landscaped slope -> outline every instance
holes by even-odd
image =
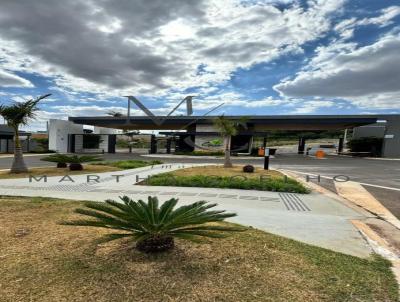
[[[221,166],[211,166],[186,168],[167,173],[160,174],[152,176],[140,183],[144,185],[163,186],[194,187],[223,188],[270,191],[300,193],[309,193],[309,190],[303,185],[297,181],[288,177],[277,171],[271,170],[265,170],[257,168],[254,173],[246,173],[242,171],[242,166],[235,166],[231,168],[225,168]]]
[[[101,229],[57,225],[58,221],[79,218],[71,212],[82,205],[78,202],[32,198],[0,197],[0,289],[2,301],[211,301],[308,301],[397,301],[397,286],[388,262],[378,257],[367,260],[341,254],[255,230],[238,233],[226,239],[213,239],[210,244],[201,245],[180,241],[172,252],[154,255],[147,255],[137,251],[123,241],[97,245],[94,240],[110,231]]]

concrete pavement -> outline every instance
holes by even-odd
[[[190,166],[186,164],[175,163],[167,166],[163,165],[115,172],[99,173],[97,181],[87,182],[87,175],[74,175],[70,177],[48,177],[47,182],[41,181],[29,181],[29,179],[16,179],[0,180],[0,195],[29,196],[38,196],[79,200],[95,200],[102,201],[108,198],[116,199],[122,195],[127,195],[135,199],[146,199],[149,195],[158,196],[161,202],[173,197],[179,198],[181,204],[202,200],[218,203],[218,207],[225,210],[235,212],[239,215],[231,219],[230,221],[253,227],[297,240],[359,257],[366,257],[370,255],[371,249],[365,240],[350,221],[367,219],[368,214],[352,209],[332,198],[316,192],[307,195],[247,190],[202,188],[168,187],[142,186],[134,184],[146,176]],[[118,181],[116,175],[120,175]]]

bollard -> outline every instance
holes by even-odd
[[[270,152],[269,148],[265,148],[264,155],[264,170],[269,170],[269,162]]]

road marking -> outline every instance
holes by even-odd
[[[362,185],[379,188],[388,190],[399,191],[400,193],[400,188],[384,186],[373,184],[361,182],[353,181]],[[296,173],[304,175],[315,176],[319,176],[322,178],[332,180],[334,179],[331,177],[317,174],[302,172],[291,170],[284,169],[290,172]]]
[[[358,183],[362,185],[369,186],[379,188],[385,189],[389,190],[400,191],[400,188],[391,187],[383,186],[372,184],[364,183],[360,182]]]

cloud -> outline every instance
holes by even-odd
[[[0,70],[0,86],[5,87],[34,87],[34,85],[28,80],[9,72],[3,71],[5,70]]]
[[[288,53],[301,53],[302,45],[319,37],[330,29],[330,18],[343,4],[345,0],[309,0],[306,8],[302,7],[295,1],[257,1],[246,3],[235,0],[171,0],[135,1],[87,0],[53,1],[47,0],[23,2],[11,0],[3,0],[0,15],[0,55],[4,67],[10,70],[34,73],[52,78],[57,86],[79,91],[118,96],[128,92],[138,95],[165,95],[172,89],[182,91],[190,87],[209,87],[229,80],[233,72],[240,68],[246,69],[261,62],[268,62]],[[288,5],[283,11],[275,7],[275,3],[284,3]],[[204,66],[204,71],[199,73],[198,66]]]
[[[322,108],[333,107],[336,103],[332,101],[318,100],[314,100],[316,101],[305,101],[297,102],[295,109],[290,111],[290,114],[308,114],[313,113],[318,110]]]
[[[343,39],[347,39],[352,38],[354,31],[357,27],[371,25],[376,25],[380,27],[385,27],[394,23],[393,19],[400,15],[400,6],[390,6],[379,11],[380,16],[367,18],[358,19],[354,17],[346,19],[338,23],[334,28],[341,36]]]
[[[365,18],[361,20],[356,23],[358,25],[373,25],[386,26],[392,24],[392,20],[399,15],[400,15],[400,6],[391,6],[381,10],[381,15],[377,17],[369,18]]]
[[[301,98],[312,97],[340,98],[347,99],[358,105],[379,107],[379,103],[376,98],[383,100],[388,96],[400,95],[400,61],[398,58],[400,51],[400,35],[396,34],[388,34],[372,44],[367,46],[357,48],[355,44],[333,44],[326,47],[320,47],[317,51],[316,57],[311,60],[309,64],[292,79],[286,79],[273,87],[284,96]],[[400,98],[393,98],[390,104],[387,100],[383,106],[399,107],[400,103]]]

